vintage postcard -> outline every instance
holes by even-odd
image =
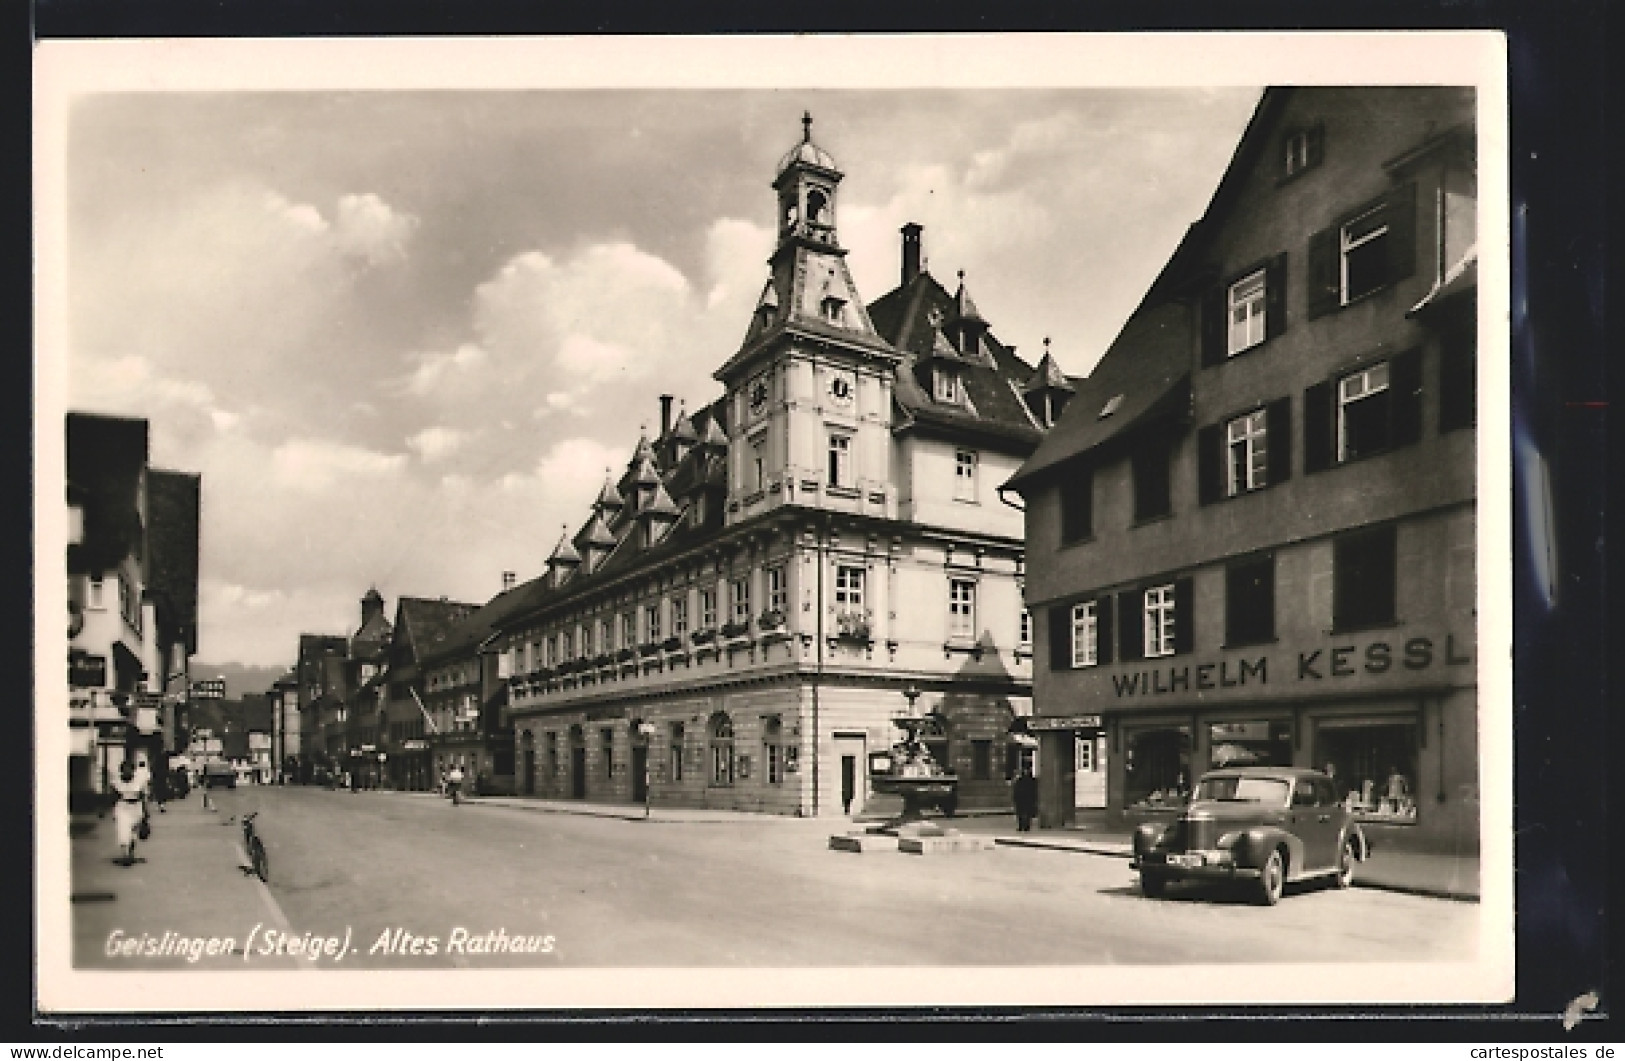
[[[38,975],[41,1012],[1225,1004],[1505,1001],[1512,993],[1507,111],[1504,40],[1495,33],[52,41],[37,46]]]

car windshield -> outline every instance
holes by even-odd
[[[1286,779],[1248,776],[1218,776],[1202,778],[1199,783],[1195,798],[1201,800],[1240,801],[1280,805],[1285,803],[1290,789],[1290,784]]]

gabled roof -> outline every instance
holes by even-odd
[[[615,485],[607,475],[603,486],[594,502],[594,506],[599,509],[610,508],[618,509],[625,506],[624,499]]]
[[[420,667],[428,667],[457,658],[476,655],[482,643],[496,630],[496,624],[525,605],[526,601],[536,593],[536,587],[544,587],[545,579],[538,578],[521,586],[505,591],[446,626],[438,638],[419,650],[418,659]]]
[[[67,479],[83,509],[83,535],[81,544],[67,547],[69,573],[109,570],[127,555],[141,551],[143,530],[139,507],[141,479],[148,455],[148,421],[139,419],[70,412],[66,420]]]
[[[603,548],[614,546],[615,537],[604,521],[601,512],[595,509],[587,521],[577,533],[574,539],[576,545],[584,548],[590,546]]]
[[[896,373],[895,399],[901,413],[899,431],[930,429],[985,441],[1019,453],[1029,452],[1043,435],[1016,390],[1030,379],[1033,369],[989,332],[980,339],[987,358],[966,358],[953,349],[942,333],[942,324],[956,319],[957,302],[928,271],[922,271],[907,283],[877,300],[869,309],[877,329],[905,358]],[[914,373],[915,364],[930,358],[950,358],[958,369],[966,401],[962,404],[938,402],[921,384]]]
[[[1023,391],[1029,393],[1048,389],[1069,392],[1073,392],[1075,388],[1058,366],[1046,345],[1045,352]]]
[[[476,609],[475,605],[443,599],[429,599],[402,596],[398,602],[394,637],[391,648],[391,664],[407,664],[417,661],[443,641],[452,628]]]
[[[1075,384],[1075,396],[1036,451],[1004,486],[1018,490],[1121,435],[1138,424],[1165,414],[1188,411],[1192,353],[1189,297],[1209,271],[1205,261],[1212,233],[1222,220],[1259,155],[1273,142],[1273,131],[1292,89],[1266,88],[1202,216],[1191,226],[1093,371]]]
[[[189,654],[197,649],[199,537],[201,476],[149,468],[147,480],[148,540],[147,588],[153,598],[158,626],[184,644]]]
[[[549,565],[576,565],[581,563],[582,559],[579,553],[570,541],[567,534],[561,534],[560,538],[548,560]]]

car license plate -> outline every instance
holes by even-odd
[[[1203,865],[1202,855],[1196,854],[1176,854],[1168,854],[1167,861],[1171,865],[1187,868],[1196,868]]]

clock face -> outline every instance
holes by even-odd
[[[846,405],[851,403],[853,396],[853,383],[850,377],[843,375],[836,375],[830,381],[828,390],[831,397],[837,404]]]
[[[752,413],[761,413],[767,405],[768,395],[767,383],[763,380],[757,380],[751,384],[749,395],[749,403]]]

